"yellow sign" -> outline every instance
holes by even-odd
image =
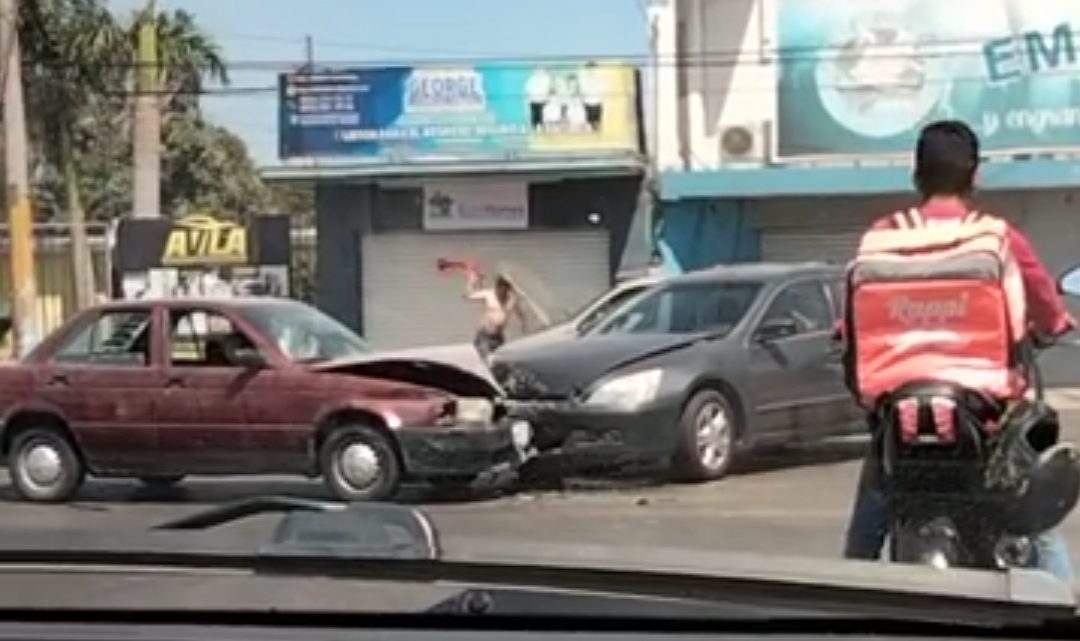
[[[533,133],[529,139],[529,149],[545,151],[600,150],[638,150],[637,75],[632,65],[615,62],[600,62],[581,65],[559,64],[535,68],[525,87],[533,114]]]
[[[192,215],[179,220],[175,228],[170,231],[161,262],[164,266],[170,265],[200,263],[219,263],[241,264],[248,263],[247,230],[244,226],[226,221],[219,221],[209,216],[201,215]]]

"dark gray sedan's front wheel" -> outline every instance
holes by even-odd
[[[673,472],[679,477],[689,481],[703,481],[721,478],[728,472],[734,459],[738,431],[737,416],[729,399],[720,391],[712,389],[703,389],[694,394],[684,408],[679,420],[679,445],[673,460]]]

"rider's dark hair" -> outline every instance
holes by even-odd
[[[950,196],[967,197],[974,189],[974,177],[979,164],[980,147],[978,138],[972,129],[963,122],[955,120],[945,120],[932,123],[922,129],[916,146],[914,179],[916,186],[925,199],[936,196]]]

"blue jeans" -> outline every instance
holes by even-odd
[[[863,463],[857,488],[853,511],[847,532],[844,553],[846,559],[879,560],[888,532],[888,508],[886,500],[877,487],[874,460],[868,456]],[[1070,584],[1076,579],[1067,544],[1058,531],[1049,531],[1037,537],[1034,542],[1036,551],[1034,566]]]

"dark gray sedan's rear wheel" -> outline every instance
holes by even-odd
[[[729,471],[734,459],[739,427],[737,423],[738,418],[729,399],[721,392],[711,389],[705,389],[695,393],[685,407],[679,421],[679,446],[673,460],[673,470],[678,477],[691,481],[703,481],[721,478]]]
[[[69,437],[60,429],[43,427],[24,429],[14,436],[9,453],[8,467],[13,486],[19,497],[29,501],[48,503],[66,502],[75,494],[85,478],[85,467]]]
[[[379,501],[391,499],[396,493],[400,485],[402,474],[402,465],[389,436],[379,429],[359,424],[352,424],[339,427],[328,435],[320,450],[320,468],[327,486],[339,499],[350,502],[361,501]]]

